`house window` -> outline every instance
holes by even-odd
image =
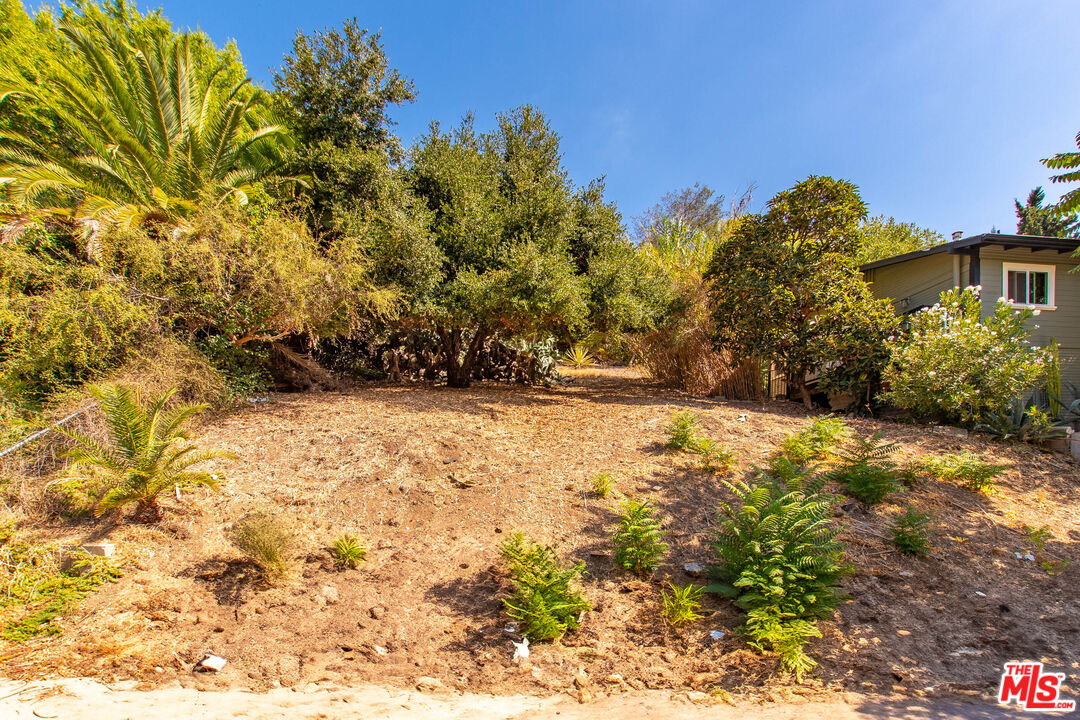
[[[1003,277],[1004,297],[1013,305],[1051,309],[1055,307],[1055,265],[1003,263]]]

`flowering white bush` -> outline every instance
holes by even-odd
[[[939,303],[912,315],[906,333],[890,339],[891,360],[883,378],[889,390],[883,396],[884,401],[927,418],[972,425],[989,416],[1003,411],[1012,401],[1037,385],[1045,373],[1049,357],[1047,350],[1034,347],[1028,342],[1029,333],[1024,324],[1038,311],[1013,309],[1003,298],[998,300],[993,313],[984,319],[980,318],[980,286],[943,292]]]

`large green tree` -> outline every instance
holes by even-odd
[[[737,218],[716,247],[707,275],[713,309],[714,343],[740,357],[766,357],[782,369],[807,406],[812,405],[807,380],[808,373],[869,354],[865,344],[883,343],[893,315],[884,312],[882,302],[873,299],[854,262],[860,251],[859,225],[867,211],[855,185],[834,178],[813,176],[771,198],[764,213]],[[854,374],[850,381],[871,376],[872,368]],[[849,381],[845,390],[856,390]]]
[[[1080,152],[1073,151],[1059,153],[1041,160],[1042,164],[1053,170],[1064,170],[1064,172],[1051,176],[1051,182],[1056,183],[1074,183],[1080,181]],[[1073,188],[1062,195],[1058,202],[1053,207],[1058,214],[1065,216],[1074,216],[1080,212],[1080,188]],[[1076,145],[1080,149],[1080,133],[1076,133],[1075,140]]]
[[[856,259],[858,265],[898,255],[925,249],[944,242],[944,237],[938,232],[919,227],[913,223],[900,222],[891,217],[887,218],[883,215],[869,218],[859,226],[860,245]]]
[[[403,197],[391,167],[402,159],[400,143],[392,131],[393,123],[389,115],[390,106],[413,101],[416,95],[413,82],[391,67],[378,33],[367,32],[354,19],[346,21],[340,29],[329,29],[308,34],[297,32],[292,50],[274,77],[275,93],[281,115],[298,140],[288,159],[292,172],[310,178],[311,208],[315,226],[324,230],[336,230],[372,213],[401,209],[410,212],[409,201]]]
[[[220,79],[235,70],[239,60],[207,52],[203,36],[170,33],[167,24],[141,25],[129,22],[121,5],[111,13],[88,4],[81,15],[69,15],[58,24],[64,56],[42,66],[38,77],[28,77],[27,68],[9,68],[0,78],[0,102],[5,112],[19,111],[9,105],[11,97],[24,97],[42,118],[55,118],[74,142],[60,143],[39,133],[7,130],[0,139],[0,182],[5,185],[16,214],[69,216],[89,231],[100,225],[131,225],[175,221],[194,213],[199,200],[244,202],[253,183],[275,177],[279,168],[283,127],[268,120],[265,96],[242,78],[222,86]],[[199,61],[214,57],[213,68]]]
[[[1045,194],[1040,185],[1030,192],[1025,203],[1021,205],[1018,199],[1014,202],[1018,221],[1016,230],[1019,234],[1049,237],[1073,237],[1080,226],[1080,219],[1074,214],[1059,214],[1053,206],[1044,206]]]

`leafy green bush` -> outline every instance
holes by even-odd
[[[604,498],[614,489],[614,479],[612,475],[605,472],[597,475],[592,482],[592,491],[597,497]]]
[[[615,547],[615,563],[620,567],[641,576],[646,576],[654,570],[669,548],[663,541],[665,533],[661,528],[660,520],[655,517],[653,507],[646,501],[628,500],[624,503],[612,541]]]
[[[839,593],[838,582],[851,569],[843,560],[843,545],[836,540],[838,530],[830,521],[835,498],[821,492],[823,479],[797,478],[784,482],[762,473],[751,486],[745,483],[723,483],[735,494],[735,503],[720,503],[720,527],[712,546],[720,561],[715,583],[706,589],[734,598],[737,606],[748,612],[744,630],[755,648],[778,652],[782,668],[800,677],[816,664],[802,649],[809,638],[821,636],[813,620],[829,616],[838,604],[847,599]]]
[[[938,480],[956,482],[973,491],[985,491],[994,485],[995,478],[1009,468],[1009,466],[986,462],[979,456],[969,451],[964,451],[957,454],[948,454],[933,458],[924,458],[921,464],[922,469]]]
[[[367,549],[355,535],[345,534],[335,540],[331,547],[331,552],[338,567],[356,569],[360,563],[366,559]]]
[[[78,483],[102,483],[105,490],[96,506],[99,511],[136,504],[136,518],[156,517],[159,513],[158,496],[166,490],[194,485],[216,488],[219,483],[218,475],[190,470],[194,465],[215,457],[233,458],[232,454],[216,450],[200,450],[194,445],[179,446],[187,437],[182,426],[206,406],[181,404],[169,407],[169,402],[176,390],[171,390],[151,401],[145,401],[138,390],[111,384],[90,388],[90,394],[97,399],[109,430],[111,445],[106,447],[81,431],[58,427],[57,431],[74,441],[77,446],[69,451],[71,481]]]
[[[671,592],[670,596],[666,590],[662,590],[662,616],[669,624],[676,626],[696,621],[702,617],[697,611],[701,606],[701,601],[705,588],[691,584],[681,587],[668,582]]]
[[[781,451],[796,465],[804,465],[813,460],[822,458],[849,435],[849,430],[842,419],[827,415],[815,416],[806,428],[784,439],[781,444]]]
[[[903,513],[899,513],[894,516],[891,528],[891,543],[902,552],[920,557],[929,555],[930,549],[927,530],[931,515],[920,512],[913,506],[909,504]]]
[[[901,489],[900,474],[895,464],[889,458],[895,450],[896,443],[881,444],[882,434],[877,432],[868,437],[855,436],[849,441],[847,446],[838,452],[839,464],[827,474],[828,479],[833,480],[842,485],[849,494],[867,504],[878,503],[891,493]]]
[[[680,411],[674,415],[671,422],[666,429],[668,435],[667,448],[688,451],[693,449],[694,444],[699,438],[699,426],[697,416],[689,411]]]
[[[1038,384],[1043,377],[1050,359],[1048,351],[1031,346],[1026,322],[1038,312],[1029,309],[1017,310],[1000,298],[991,314],[983,320],[979,295],[981,288],[970,287],[943,292],[939,303],[910,316],[908,330],[890,342],[892,360],[884,376],[890,390],[882,397],[888,402],[922,417],[972,426],[1006,410],[1011,402]]]
[[[288,574],[297,542],[296,535],[287,521],[276,515],[268,512],[253,512],[244,516],[228,529],[228,536],[233,545],[243,553],[258,566],[268,580],[277,580]]]
[[[557,639],[578,626],[580,615],[591,608],[576,586],[576,580],[584,571],[584,563],[578,563],[565,568],[551,547],[543,546],[526,539],[522,533],[513,533],[508,540],[500,546],[500,552],[509,569],[513,590],[510,597],[502,599],[509,616],[523,624],[522,633],[532,641],[549,641]]]

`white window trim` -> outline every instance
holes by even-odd
[[[1047,310],[1056,310],[1056,264],[1042,264],[1024,263],[1002,262],[1002,294],[1012,307]],[[1016,303],[1007,297],[1008,289],[1008,275],[1010,271],[1044,272],[1048,273],[1048,304]]]

